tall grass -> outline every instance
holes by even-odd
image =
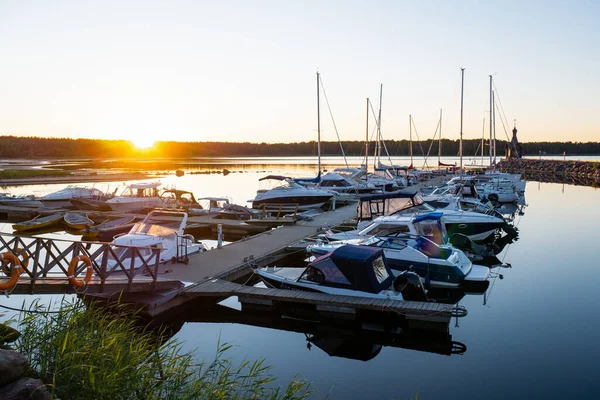
[[[66,171],[54,170],[31,169],[13,170],[0,170],[0,179],[24,179],[29,178],[52,177],[62,177],[71,175],[71,173]]]
[[[171,339],[161,344],[163,338],[136,326],[135,316],[109,313],[102,309],[88,308],[80,301],[70,302],[62,300],[56,313],[44,313],[47,307],[31,306],[31,312],[22,313],[18,322],[22,336],[16,343],[16,349],[26,355],[30,361],[29,376],[37,377],[47,383],[54,397],[73,399],[219,399],[243,398],[300,399],[307,397],[311,392],[310,384],[293,378],[285,387],[276,387],[269,368],[263,360],[249,361],[236,365],[226,356],[232,345],[218,343],[215,359],[210,362],[196,363],[192,353],[182,352],[180,343]]]

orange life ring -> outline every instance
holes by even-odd
[[[12,273],[9,280],[4,282],[0,282],[0,290],[9,290],[13,288],[16,284],[18,280],[20,275],[23,271],[19,258],[9,251],[4,253],[0,253],[0,261],[8,260],[13,268]]]
[[[25,250],[24,249],[24,252],[22,248],[17,247],[14,252],[13,254],[22,252],[23,251],[23,259],[20,264],[24,272],[27,268],[30,255],[29,251]],[[11,270],[8,266],[3,263],[2,264],[2,271],[7,275],[11,274]]]
[[[73,257],[69,265],[67,277],[71,285],[78,289],[84,286],[91,280],[93,273],[92,263],[88,257],[83,255]],[[83,261],[87,267],[86,274],[83,280],[75,278],[75,272],[77,265],[80,261]]]

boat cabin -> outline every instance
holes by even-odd
[[[358,221],[369,221],[381,216],[386,216],[398,213],[405,213],[431,212],[435,209],[426,204],[419,193],[415,190],[400,190],[395,192],[365,195],[360,197],[358,207]]]
[[[344,245],[327,254],[320,257],[310,263],[300,277],[299,281],[303,280],[321,285],[373,293],[379,293],[383,290],[388,290],[392,285],[393,277],[382,250],[373,248],[351,245]]]
[[[149,182],[145,183],[139,183],[128,185],[119,196],[124,197],[135,197],[139,198],[150,197],[159,197],[158,188],[161,184],[160,182]]]

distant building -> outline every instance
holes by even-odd
[[[519,142],[517,138],[517,134],[516,121],[515,126],[512,131],[513,132],[513,136],[511,141],[505,145],[505,155],[507,159],[516,158],[522,158],[523,154],[523,147]]]

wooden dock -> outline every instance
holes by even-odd
[[[205,282],[188,287],[183,290],[181,295],[188,298],[209,297],[221,299],[237,295],[241,303],[257,304],[263,306],[272,306],[278,303],[288,303],[308,305],[313,306],[317,312],[324,313],[349,314],[354,315],[358,312],[363,311],[386,312],[398,315],[408,321],[448,324],[451,318],[454,306],[440,303],[367,298],[365,297],[336,295],[314,292],[247,286],[219,279],[212,279]]]
[[[216,249],[190,256],[189,265],[176,268],[169,275],[170,279],[177,279],[188,282],[201,282],[213,278],[217,278],[229,280],[234,280],[248,274],[252,265],[263,265],[279,258],[276,254],[291,244],[304,238],[313,235],[323,229],[327,229],[356,217],[356,206],[350,205],[342,208],[317,215],[312,220],[298,221],[294,226],[285,226],[256,235]]]

